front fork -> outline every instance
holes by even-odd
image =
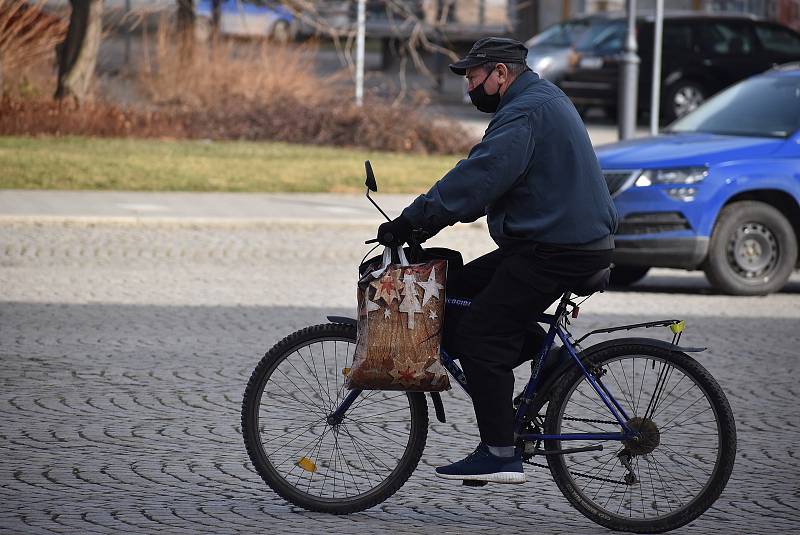
[[[351,406],[361,393],[364,390],[351,390],[347,396],[342,401],[339,406],[334,412],[327,416],[327,425],[334,426],[339,424],[343,421],[345,413]]]

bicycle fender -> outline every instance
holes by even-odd
[[[649,338],[637,337],[631,337],[627,338],[619,338],[600,342],[588,347],[577,354],[584,363],[593,354],[611,347],[630,344],[647,345],[670,351],[691,352],[702,352],[708,348],[692,347],[683,347],[661,340]],[[529,407],[529,413],[536,414],[548,400],[551,389],[555,386],[562,375],[574,365],[574,361],[571,359],[563,364],[552,373],[538,388],[538,392],[533,398]]]
[[[344,324],[355,326],[357,326],[357,321],[356,319],[340,316],[327,316],[328,321],[333,323]]]
[[[662,340],[640,337],[630,337],[628,338],[619,338],[600,342],[585,349],[582,353],[588,355],[607,348],[619,345],[635,344],[652,346],[671,351],[690,352],[703,352],[708,348],[702,347],[685,347],[676,345]]]
[[[434,406],[436,415],[438,421],[442,423],[446,423],[446,419],[444,407],[441,397],[440,392],[429,392],[430,396]]]

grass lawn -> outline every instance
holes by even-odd
[[[364,188],[364,160],[371,159],[381,192],[417,192],[430,186],[459,160],[459,156],[426,156],[265,142],[221,142],[144,140],[72,137],[56,138],[0,137],[0,188],[39,189],[71,189],[161,191],[309,192],[358,192]]]

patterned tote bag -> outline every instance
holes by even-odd
[[[358,289],[358,334],[353,364],[348,374],[348,389],[420,391],[441,391],[450,389],[449,377],[439,358],[445,299],[447,260],[438,259],[419,264],[409,264],[402,248],[396,248],[399,264],[392,264],[392,250],[386,247],[382,257],[362,268]]]

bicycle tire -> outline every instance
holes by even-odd
[[[426,443],[428,423],[427,403],[423,393],[374,391],[366,392],[349,409],[340,428],[326,423],[305,425],[305,432],[318,432],[320,442],[309,450],[313,454],[316,447],[317,461],[304,451],[287,475],[278,462],[282,448],[269,452],[264,443],[282,437],[267,430],[272,419],[284,428],[298,420],[296,431],[304,429],[302,418],[312,419],[324,416],[324,411],[332,411],[346,392],[338,365],[350,366],[356,339],[356,328],[350,325],[331,323],[308,327],[294,333],[280,341],[265,354],[251,375],[245,391],[242,406],[242,434],[248,454],[257,472],[268,486],[292,504],[313,511],[337,514],[346,514],[365,510],[382,502],[394,494],[408,479],[418,464]],[[404,425],[389,427],[387,421],[379,428],[373,423],[365,421],[363,411],[369,406],[388,407],[394,416],[407,414],[408,441],[395,441],[403,450],[395,467],[389,466],[383,460],[375,465],[379,450],[385,454],[389,444],[370,451],[363,435],[372,433],[385,442],[393,440],[395,429],[401,429]],[[306,381],[298,374],[292,383],[311,387],[315,376],[319,390],[313,395],[296,388],[293,393],[275,388],[264,395],[265,390],[269,390],[270,380],[275,374],[274,385],[280,385],[277,370],[289,378],[279,366],[292,356],[297,362],[298,356],[305,361],[309,376]],[[354,495],[336,496],[336,470],[341,472],[346,493],[348,475],[356,490]],[[325,360],[324,344],[334,342],[334,378],[330,373],[330,353]],[[325,479],[331,471],[333,475],[333,496],[325,496]],[[330,456],[320,456],[328,435],[333,441]],[[335,383],[336,397],[324,391],[323,380]],[[345,360],[339,362],[337,342],[347,344]],[[343,445],[353,444],[350,453],[333,453],[340,448],[339,435]],[[321,491],[319,481],[314,481],[315,474],[325,468]],[[322,354],[314,355],[312,346],[322,342]],[[370,482],[369,489],[362,491],[357,481]],[[371,474],[382,470],[388,472],[385,476]],[[295,467],[301,467],[297,474],[292,476]],[[324,380],[317,374],[322,367]],[[356,439],[355,432],[363,433]],[[288,400],[290,404],[279,407]],[[273,416],[266,414],[271,409]]]
[[[613,530],[641,533],[661,533],[675,529],[694,520],[706,511],[720,496],[732,472],[736,449],[736,434],[734,418],[729,404],[721,388],[705,368],[685,353],[646,345],[632,343],[610,347],[590,356],[586,363],[587,369],[606,370],[601,380],[623,407],[642,434],[639,442],[604,441],[617,459],[613,463],[608,453],[586,452],[548,456],[548,466],[559,489],[574,507],[591,520]],[[607,409],[579,369],[574,368],[556,388],[549,403],[544,428],[547,434],[570,432],[619,432],[621,428]],[[652,392],[658,391],[658,379],[653,383],[653,375],[659,362],[659,374],[677,383],[662,387],[662,397],[670,388],[668,396],[642,412],[645,383]],[[683,396],[691,391],[698,398],[675,416],[676,412],[684,405]],[[545,440],[546,450],[559,450],[566,441]],[[637,482],[629,483],[630,473],[625,467],[620,453],[634,470]],[[706,473],[701,459],[713,457],[713,466]],[[588,393],[593,394],[603,411],[588,404]],[[705,425],[711,429],[712,422],[717,432],[701,433],[696,426]],[[620,499],[616,511],[610,510],[608,504],[615,495]],[[688,424],[687,412],[703,419]],[[597,499],[605,483],[612,489]],[[587,444],[569,441],[565,447],[583,446]],[[637,397],[633,389],[638,382],[643,386]],[[626,502],[626,489],[619,498],[619,488],[631,489]],[[659,502],[663,498],[667,511],[659,511]],[[620,513],[623,503],[628,507],[628,514]],[[662,472],[675,481],[665,483]],[[636,375],[636,360],[643,361]],[[654,428],[646,421],[648,412]],[[685,505],[680,494],[687,493]],[[631,387],[628,394],[622,383]],[[672,509],[670,503],[681,503]],[[704,409],[703,398],[709,406]],[[630,367],[633,371],[628,383]],[[599,503],[607,495],[606,503]],[[647,365],[651,366],[649,378]]]

